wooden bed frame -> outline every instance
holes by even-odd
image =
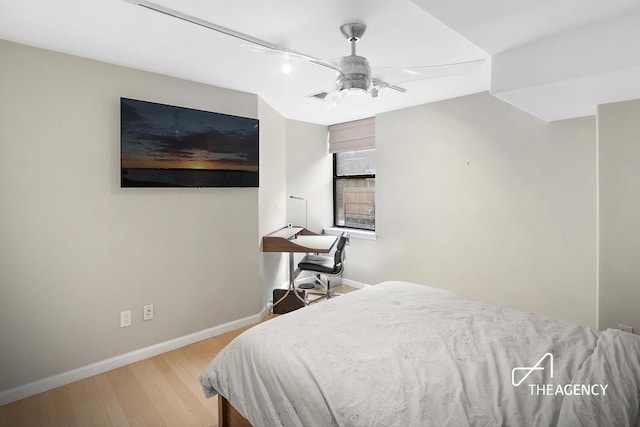
[[[229,403],[227,399],[222,396],[218,394],[218,427],[252,427],[249,421],[245,418]]]

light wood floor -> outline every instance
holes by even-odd
[[[205,399],[198,377],[214,356],[233,339],[249,326],[148,359],[64,386],[53,390],[0,407],[0,427],[39,426],[77,426],[81,427],[96,426],[148,426],[152,427],[167,426],[217,426],[217,398]],[[346,293],[356,289],[344,286],[335,287],[336,292]],[[271,318],[276,315],[268,315],[264,320]]]

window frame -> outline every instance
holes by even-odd
[[[337,211],[336,207],[337,199],[337,179],[375,179],[377,175],[373,174],[345,175],[337,176],[337,158],[338,152],[332,154],[333,156],[333,223],[335,228],[346,229],[360,230],[368,232],[374,232],[374,234],[376,230],[375,217],[374,213],[374,228],[372,229],[368,228],[342,225],[337,225]],[[350,151],[359,151],[357,150],[347,150]]]

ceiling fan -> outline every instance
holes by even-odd
[[[330,92],[322,91],[308,96],[319,99],[338,98],[347,94],[360,93],[366,93],[375,98],[381,89],[391,89],[403,93],[407,90],[399,85],[413,81],[434,78],[475,73],[483,63],[484,59],[448,64],[404,68],[386,67],[371,67],[367,58],[356,55],[356,44],[362,37],[366,29],[366,25],[359,23],[349,23],[341,26],[340,31],[349,42],[351,46],[351,54],[343,57],[335,62],[328,62],[334,65],[336,72],[335,91]]]
[[[404,93],[407,90],[399,85],[418,80],[476,73],[483,63],[484,59],[455,63],[406,68],[384,67],[371,67],[367,58],[360,56],[356,54],[356,45],[365,33],[366,25],[361,23],[348,23],[341,26],[340,30],[351,46],[351,54],[334,61],[317,58],[291,50],[287,50],[266,41],[236,31],[145,0],[123,0],[157,12],[234,37],[241,40],[252,43],[243,47],[264,53],[274,54],[286,60],[302,60],[334,70],[336,74],[334,90],[312,93],[308,98],[320,99],[330,103],[336,103],[341,97],[351,94],[368,94],[374,98],[378,96],[380,90],[389,89]]]

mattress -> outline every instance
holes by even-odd
[[[386,282],[261,323],[241,334],[215,357],[200,377],[204,392],[209,397],[220,393],[254,426],[361,426],[560,425],[638,425],[640,382],[640,337],[616,330],[601,331],[476,300],[432,287],[404,282]]]

